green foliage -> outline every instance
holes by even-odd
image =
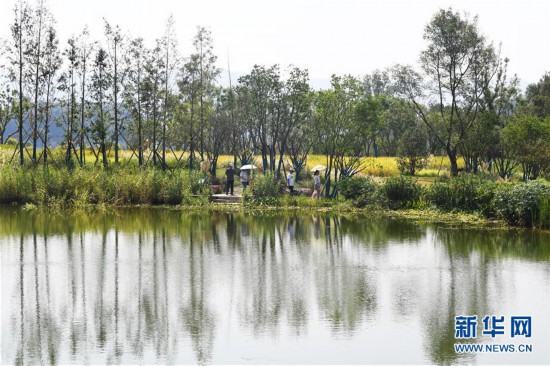
[[[428,150],[427,146],[428,134],[425,127],[417,123],[414,125],[409,127],[403,134],[399,142],[397,164],[401,174],[408,174],[413,175],[425,166],[427,162]]]
[[[0,203],[24,203],[28,202],[28,196],[32,188],[29,182],[29,178],[28,174],[22,174],[20,169],[4,166],[0,172]]]
[[[361,113],[358,108],[363,92],[358,80],[350,75],[340,77],[333,75],[331,79],[331,88],[327,90],[322,90],[316,93],[314,122],[321,137],[316,148],[327,156],[326,164],[329,168],[325,173],[330,177],[333,168],[351,171],[354,167],[347,164],[356,162],[364,148],[365,139],[368,139],[369,128],[366,124],[374,121],[366,121],[361,119]],[[330,181],[326,186],[330,188]]]
[[[382,117],[382,125],[380,126],[379,137],[378,141],[380,146],[388,156],[397,156],[399,145],[403,135],[406,130],[416,122],[416,116],[414,110],[409,107],[404,99],[384,95],[382,98],[383,104],[385,108]]]
[[[542,119],[550,116],[550,72],[546,72],[539,81],[539,82],[529,85],[526,90],[527,99],[528,99],[533,108],[534,113],[537,117]]]
[[[515,152],[514,157],[517,161],[521,163],[523,172],[523,180],[532,180],[537,179],[540,173],[545,170],[550,169],[550,117],[543,120],[528,114],[520,114],[515,117],[514,120],[505,127],[502,132],[504,143],[510,146],[511,150]]]
[[[441,209],[450,211],[459,210],[469,212],[482,212],[489,216],[492,212],[492,204],[497,186],[495,182],[484,180],[476,176],[468,175],[462,175],[446,181],[438,180],[427,191],[427,198],[428,202]]]
[[[432,135],[439,144],[443,145],[451,163],[451,172],[454,177],[458,174],[457,155],[459,149],[465,141],[468,133],[476,119],[482,103],[479,91],[480,86],[486,92],[495,85],[493,81],[488,81],[486,75],[494,75],[502,70],[500,57],[491,44],[480,32],[476,19],[471,19],[450,7],[448,10],[440,9],[426,26],[424,32],[427,48],[420,54],[420,66],[425,71],[423,75],[417,73],[411,67],[399,66],[394,67],[394,76],[397,91],[411,102],[418,115],[429,128]],[[423,105],[422,100],[434,100],[428,107]]]
[[[423,191],[422,187],[416,181],[409,177],[399,176],[387,178],[381,188],[390,208],[396,209],[401,208],[412,207],[419,202]]]
[[[367,177],[360,176],[358,177],[346,178],[339,181],[338,184],[338,189],[341,194],[347,199],[356,199],[363,195],[367,195],[372,193],[377,189],[377,185],[371,178]]]
[[[379,204],[385,200],[379,189],[379,185],[370,178],[368,177],[358,176],[360,177],[355,177],[343,179],[338,182],[338,187],[339,191],[344,197],[344,198],[353,200],[353,205],[360,208],[362,207]]]
[[[285,184],[283,180],[277,178],[275,174],[269,172],[264,175],[258,174],[253,175],[250,184],[249,190],[251,194],[245,194],[244,201],[249,205],[256,205],[275,206],[279,205],[279,197],[285,192]]]
[[[375,141],[381,128],[383,111],[384,107],[382,101],[384,97],[374,97],[370,95],[366,95],[357,103],[356,110],[356,114],[357,122],[360,126],[359,131],[362,138],[361,140],[368,140]],[[375,156],[377,156],[377,151],[375,151]]]
[[[514,226],[533,227],[550,228],[550,185],[539,181],[528,182],[528,183],[511,186],[505,186],[497,191],[494,203],[495,210],[498,216],[503,219],[509,224]]]

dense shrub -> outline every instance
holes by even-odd
[[[496,196],[494,202],[494,207],[497,215],[511,225],[517,226],[550,228],[550,185],[544,183],[540,181],[534,181],[526,183],[509,186],[504,186],[496,192]]]
[[[254,174],[251,180],[248,194],[244,198],[246,202],[259,205],[278,205],[278,198],[285,192],[285,183],[283,180],[279,179],[273,174],[269,172],[265,174]]]
[[[399,176],[387,178],[381,188],[384,195],[390,208],[394,209],[399,208],[411,207],[419,201],[423,190],[421,186],[416,181],[409,177]]]
[[[359,177],[355,176],[351,178],[342,179],[338,184],[339,192],[347,199],[351,199],[354,206],[360,208],[367,206],[383,204],[384,199],[383,194],[381,194],[378,184],[368,177]]]
[[[360,176],[360,177],[355,176],[350,178],[344,178],[338,182],[338,189],[341,194],[347,199],[356,199],[360,197],[360,196],[369,195],[376,191],[377,185],[371,178],[367,177]]]
[[[463,175],[444,181],[436,181],[427,191],[427,200],[438,208],[451,211],[455,210],[471,212],[480,212],[490,216],[493,211],[492,204],[497,186],[495,182],[484,180],[478,177],[470,175]]]

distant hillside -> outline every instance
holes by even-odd
[[[50,122],[49,137],[48,136],[49,144],[54,146],[60,143],[63,139],[64,132],[63,128],[58,126],[55,122]],[[5,138],[11,134],[17,131],[18,127],[17,123],[17,119],[13,119],[8,125],[6,131],[4,135]],[[60,118],[62,112],[60,107],[55,107],[52,112],[52,120],[54,121]],[[30,132],[28,124],[25,127],[26,132]],[[42,148],[42,142],[39,138],[38,145]],[[13,137],[17,138],[17,132]]]

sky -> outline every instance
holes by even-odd
[[[438,9],[452,7],[471,16],[478,15],[480,31],[496,45],[501,44],[502,56],[510,59],[509,74],[518,74],[522,86],[538,81],[546,71],[550,71],[550,0],[544,0],[462,0],[380,0],[376,1],[342,0],[194,0],[46,0],[58,24],[57,28],[63,45],[71,34],[78,34],[87,24],[94,39],[103,40],[103,17],[113,24],[117,24],[131,36],[142,36],[150,45],[163,34],[166,20],[171,13],[174,17],[180,53],[188,56],[192,51],[192,39],[199,25],[211,29],[219,67],[225,69],[229,63],[234,78],[249,72],[254,64],[270,65],[278,63],[284,68],[291,64],[309,70],[313,86],[326,87],[331,74],[351,74],[360,77],[377,69],[382,69],[397,64],[417,64],[420,53],[426,45],[422,37],[424,27]],[[0,0],[0,38],[8,38],[15,0]]]

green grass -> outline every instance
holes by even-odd
[[[0,168],[0,203],[34,204],[48,206],[73,206],[78,207],[90,205],[111,205],[115,206],[153,204],[194,204],[198,205],[207,203],[210,195],[210,188],[200,183],[201,174],[182,169],[173,172],[150,169],[144,170],[129,168],[120,168],[106,169],[94,167],[76,168],[70,171],[65,168],[51,168],[47,169],[27,167],[16,167],[5,165]]]

